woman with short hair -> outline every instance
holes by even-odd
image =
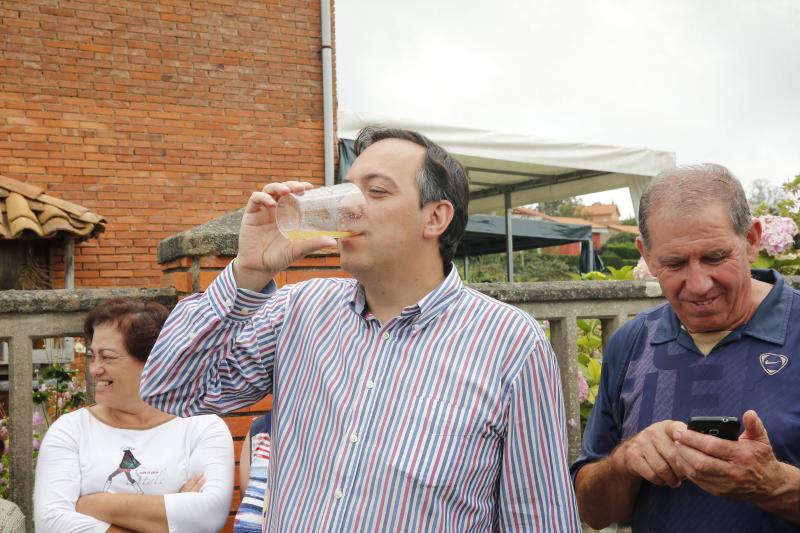
[[[107,301],[88,313],[84,326],[88,346],[87,355],[95,387],[96,404],[61,416],[49,429],[42,443],[36,469],[34,500],[35,525],[38,533],[84,532],[167,531],[216,532],[224,526],[230,505],[233,487],[233,447],[230,433],[224,422],[215,415],[180,418],[160,411],[145,403],[138,394],[141,372],[169,312],[160,304],[129,299]]]

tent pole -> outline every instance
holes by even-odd
[[[507,261],[507,274],[509,283],[514,283],[513,251],[513,233],[511,217],[512,213],[511,198],[511,193],[509,189],[504,190],[505,216],[506,245]]]

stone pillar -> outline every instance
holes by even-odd
[[[33,411],[32,390],[32,339],[24,332],[9,339],[9,362],[10,392],[9,396],[10,408],[9,419],[10,447],[11,451],[9,467],[10,499],[18,505],[26,518],[26,529],[29,533],[33,531],[33,504],[32,497],[33,487],[32,454],[33,449],[32,442],[33,427],[32,420]]]
[[[567,423],[568,455],[571,462],[580,454],[581,429],[580,424],[580,406],[576,376],[579,371],[577,357],[578,353],[577,340],[578,335],[577,314],[569,314],[565,317],[560,319],[550,319],[551,343],[554,351],[557,355],[562,384],[564,406]]]

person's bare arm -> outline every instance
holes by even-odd
[[[246,489],[249,483],[251,447],[251,438],[249,432],[246,436],[240,453],[239,472],[239,486],[240,494],[243,498]]]
[[[676,451],[671,437],[675,421],[666,420],[654,424],[617,446],[608,457],[597,462],[586,464],[578,471],[574,483],[581,519],[595,529],[601,529],[614,522],[626,522],[630,520],[642,480],[646,480],[661,486],[679,487],[683,476],[677,465]]]
[[[795,524],[800,524],[800,468],[778,461],[775,456],[765,428],[755,411],[746,411],[743,417],[745,430],[737,441],[733,442],[687,430],[677,430],[674,435],[678,452],[678,462],[688,478],[706,492],[728,499],[751,502],[765,510]]]

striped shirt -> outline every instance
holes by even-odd
[[[242,488],[242,500],[237,511],[234,522],[233,533],[262,533],[265,515],[264,506],[269,471],[271,411],[266,414],[256,418],[251,425],[249,433],[250,439],[250,467],[249,476],[246,488]]]
[[[436,289],[383,325],[367,310],[363,286],[351,279],[316,279],[276,290],[273,282],[261,293],[236,288],[230,264],[203,294],[182,299],[169,318],[142,374],[142,397],[157,408],[183,416],[238,409],[273,393],[272,454],[266,532],[432,531],[439,532],[534,531],[564,533],[580,530],[576,501],[568,473],[565,423],[559,374],[555,356],[539,325],[527,314],[462,285],[455,267]]]

